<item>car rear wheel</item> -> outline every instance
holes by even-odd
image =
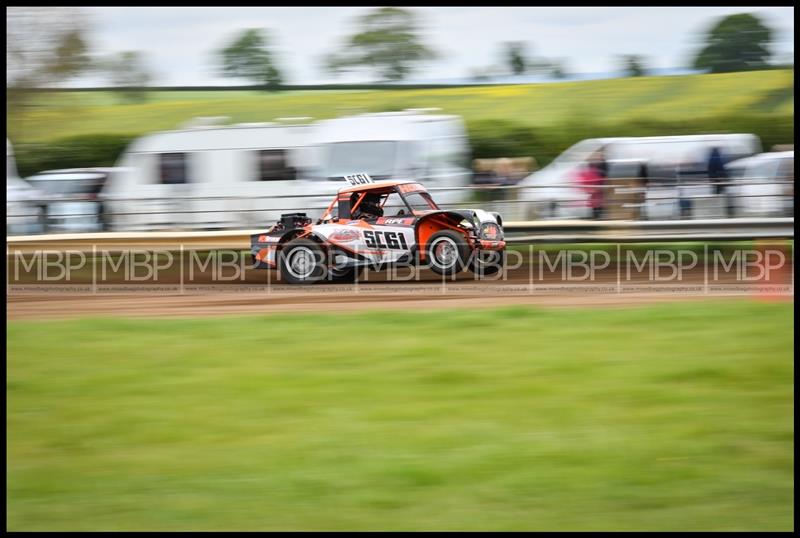
[[[279,254],[279,265],[282,278],[291,284],[309,284],[321,281],[325,278],[326,258],[323,250],[316,242],[305,239],[295,239],[286,244]]]
[[[446,230],[438,232],[432,235],[427,243],[426,252],[426,256],[429,267],[437,274],[450,276],[462,271],[466,265],[469,255],[469,248],[463,235],[453,231]]]

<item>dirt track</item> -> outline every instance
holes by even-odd
[[[750,286],[718,286],[705,289],[701,281],[668,286],[627,283],[618,289],[615,282],[583,284],[568,286],[510,283],[455,282],[444,285],[438,282],[376,283],[353,286],[322,285],[299,288],[283,285],[261,286],[244,285],[236,286],[184,288],[169,287],[159,290],[143,288],[139,291],[102,289],[93,294],[91,288],[80,292],[52,288],[32,291],[12,291],[8,296],[7,319],[50,319],[113,315],[133,317],[179,317],[260,314],[287,312],[335,312],[376,309],[423,310],[442,308],[479,308],[514,305],[559,306],[619,306],[716,298],[748,297],[775,300],[794,300],[787,290],[765,290]]]

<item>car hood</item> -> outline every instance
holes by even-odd
[[[449,209],[447,210],[437,210],[429,211],[424,213],[425,216],[435,214],[457,214],[466,219],[476,224],[480,224],[488,222],[499,223],[498,214],[489,212],[481,209]]]

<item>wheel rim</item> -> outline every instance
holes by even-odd
[[[290,252],[287,261],[286,268],[289,273],[296,278],[301,279],[308,278],[313,272],[316,266],[315,256],[313,251],[309,248],[305,247],[297,247]]]
[[[434,241],[431,246],[432,258],[437,266],[446,269],[452,267],[458,261],[458,251],[456,243],[451,238],[443,237]]]

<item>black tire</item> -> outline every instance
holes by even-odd
[[[326,276],[326,259],[325,252],[318,243],[305,239],[296,239],[287,243],[279,253],[279,267],[281,276],[290,284],[311,284],[324,280]]]
[[[505,250],[497,251],[474,251],[469,265],[469,269],[480,278],[494,275],[501,271],[505,266],[506,258]]]
[[[339,249],[333,248],[328,251],[329,261],[328,268],[327,281],[332,283],[343,284],[350,284],[355,282],[360,276],[364,267],[356,267],[338,266],[335,261],[341,256],[348,258],[347,254]]]
[[[328,277],[328,281],[339,284],[351,284],[356,282],[360,277],[363,268],[359,267],[350,267],[342,270],[330,269]]]
[[[450,276],[462,272],[467,263],[470,250],[463,235],[453,231],[445,230],[433,234],[429,239],[426,246],[426,255],[427,263],[431,270],[440,275]]]

